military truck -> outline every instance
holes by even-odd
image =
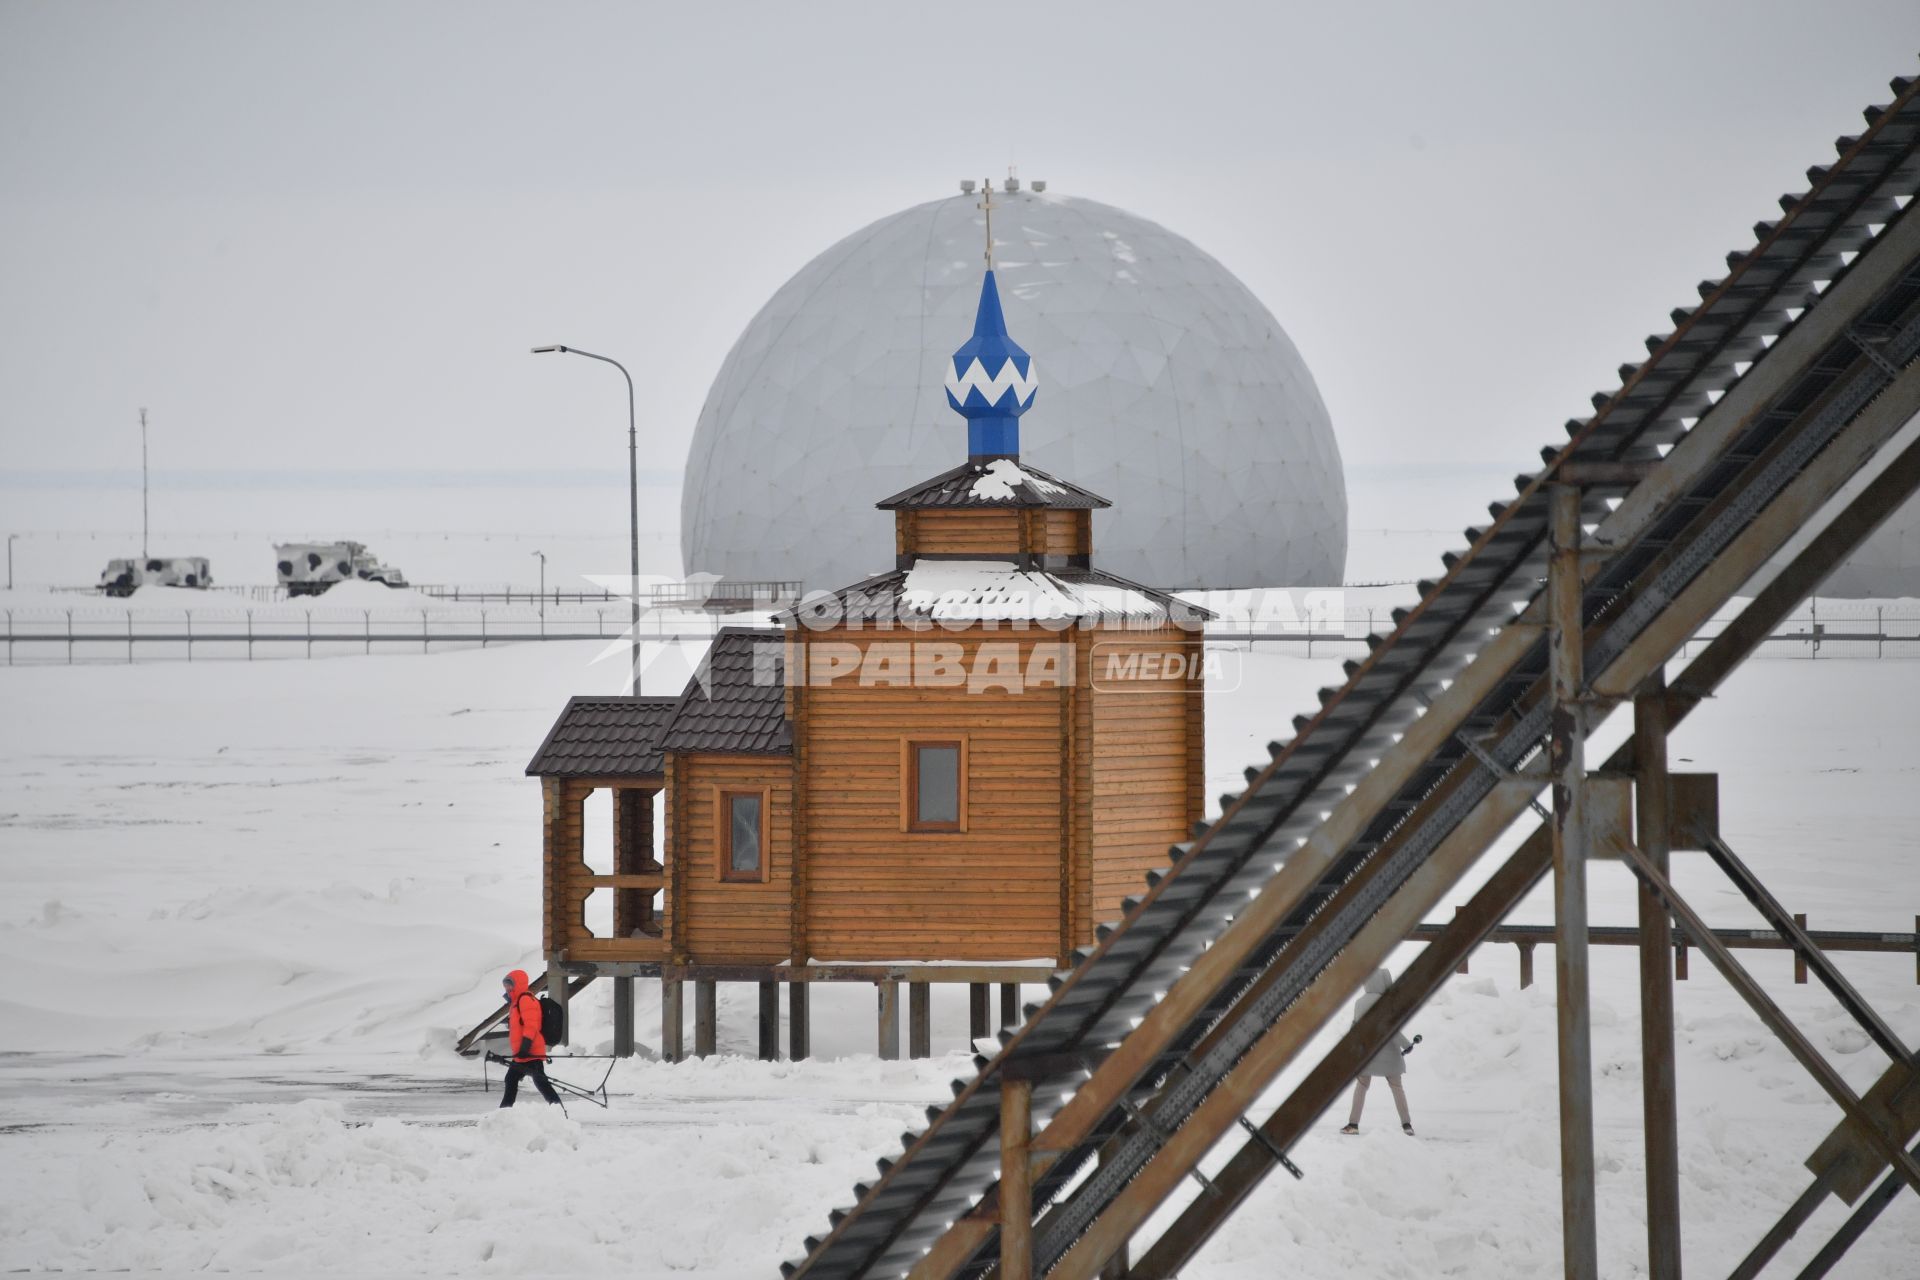
[[[126,597],[142,586],[157,585],[198,589],[204,589],[213,584],[207,557],[171,557],[124,558],[111,560],[101,575],[99,587],[109,597]]]
[[[396,588],[408,586],[402,570],[382,564],[363,544],[345,540],[336,542],[275,544],[277,579],[291,597],[320,595],[339,582],[361,580]]]

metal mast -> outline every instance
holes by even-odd
[[[147,433],[147,410],[143,407],[139,410],[142,442],[142,532],[141,555],[143,562],[148,556],[148,456]]]

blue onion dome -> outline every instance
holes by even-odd
[[[968,420],[970,458],[1019,457],[1018,417],[1031,406],[1038,386],[1031,356],[1008,336],[993,270],[985,272],[972,338],[956,351],[944,385],[950,406]]]

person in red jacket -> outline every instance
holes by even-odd
[[[523,970],[513,970],[502,980],[508,1006],[509,1044],[514,1058],[505,1075],[500,1108],[514,1106],[520,1079],[529,1076],[543,1098],[550,1104],[557,1104],[560,1100],[543,1070],[547,1049],[542,1030],[541,1001],[530,991],[528,975]]]

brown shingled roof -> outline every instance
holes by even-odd
[[[699,670],[679,699],[662,739],[663,752],[729,752],[789,754],[792,746],[791,729],[785,715],[785,638],[782,632],[759,629],[724,628],[717,634]]]
[[[1109,507],[1111,503],[1105,498],[1042,471],[1023,461],[1016,464],[1020,473],[1038,483],[1019,481],[1006,487],[1011,491],[1008,497],[983,497],[975,491],[993,464],[969,461],[918,485],[876,503],[878,510],[939,507],[952,508],[1043,508],[1092,510]]]
[[[578,696],[571,698],[525,770],[529,776],[573,778],[659,778],[664,774],[660,738],[679,699],[671,697]]]

